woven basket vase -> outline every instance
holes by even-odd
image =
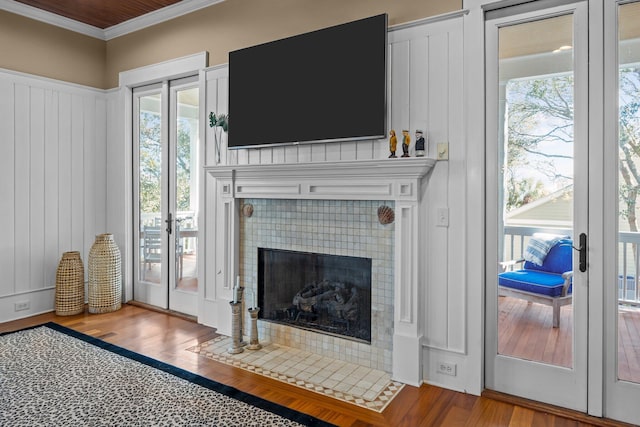
[[[121,266],[121,256],[118,248],[114,241],[112,234],[101,234],[96,236],[95,241],[90,250],[88,260],[89,279],[88,288],[88,307],[89,313],[103,313],[115,311],[121,308],[121,293],[122,289]]]
[[[78,251],[63,252],[63,254],[56,272],[55,305],[55,314],[61,316],[65,316],[79,314],[84,312],[84,269],[80,254]]]

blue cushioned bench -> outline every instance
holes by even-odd
[[[524,262],[523,269],[503,272],[498,275],[498,295],[514,297],[537,303],[553,306],[553,327],[559,327],[560,308],[565,305],[571,304],[572,298],[572,240],[568,239],[561,239],[548,252],[541,266],[528,261],[520,260],[501,263],[505,267],[517,263]]]

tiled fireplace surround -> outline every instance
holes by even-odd
[[[378,221],[377,208],[382,205],[393,207],[394,201],[340,200],[242,199],[239,205],[250,204],[254,207],[252,217],[240,216],[239,230],[240,242],[239,273],[248,295],[257,295],[258,272],[257,257],[258,247],[337,255],[372,258],[371,291],[371,323],[372,337],[371,344],[360,343],[346,339],[261,320],[258,325],[260,339],[336,359],[390,372],[393,331],[393,304],[394,224],[383,225]]]
[[[218,235],[226,235],[228,242],[220,243],[219,249],[234,254],[223,262],[230,273],[224,279],[224,283],[234,283],[233,277],[238,273],[250,304],[252,296],[257,299],[257,248],[261,247],[372,258],[372,339],[370,344],[260,320],[258,326],[260,339],[389,372],[395,380],[414,385],[421,383],[422,341],[418,304],[420,228],[423,223],[420,194],[435,160],[424,158],[411,158],[376,161],[345,161],[326,163],[212,166],[205,169],[216,181],[216,211]],[[382,205],[393,207],[396,221],[387,225],[379,224],[377,210]],[[242,214],[242,207],[247,204],[253,205],[253,214],[248,218]]]

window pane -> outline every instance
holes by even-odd
[[[640,188],[640,3],[632,3],[619,6],[619,157],[618,256],[618,376],[621,380],[640,382],[640,305],[640,301],[638,269],[640,257],[638,250],[640,235],[638,224],[638,215]]]
[[[502,166],[499,192],[502,232],[499,259],[505,261],[522,260],[534,235],[548,244],[538,258],[531,258],[541,265],[519,262],[509,265],[499,277],[498,306],[498,354],[567,367],[573,366],[573,312],[570,279],[565,280],[558,274],[550,275],[557,283],[540,285],[547,278],[535,274],[548,270],[551,257],[566,271],[572,271],[572,251],[570,243],[562,243],[561,236],[570,237],[573,233],[574,74],[573,69],[573,15],[566,15],[503,27],[499,31],[499,55],[500,143],[499,162]],[[550,296],[557,296],[558,308],[553,308]]]
[[[139,280],[154,283],[160,283],[162,276],[162,221],[161,217],[162,195],[162,157],[161,122],[161,98],[160,94],[139,97],[139,219],[139,233],[141,237],[140,258]]]
[[[176,130],[177,134],[176,165],[176,252],[176,288],[189,292],[196,292],[198,287],[197,242],[199,200],[198,195],[198,144],[199,127],[198,120],[199,114],[198,101],[199,92],[198,87],[177,91],[177,117]]]

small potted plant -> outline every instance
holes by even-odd
[[[222,130],[226,133],[228,132],[229,114],[221,114],[217,115],[213,112],[210,112],[209,117],[209,123],[211,128],[214,128],[214,136],[216,152],[216,163],[219,164],[221,160],[221,152]]]

